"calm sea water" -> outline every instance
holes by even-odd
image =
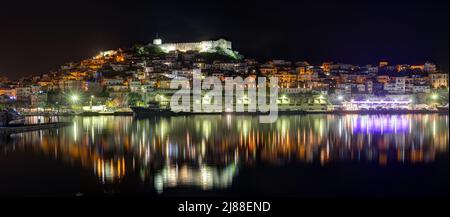
[[[38,131],[14,135],[9,138],[0,138],[0,195],[18,196],[59,195],[87,196],[92,195],[143,195],[152,197],[183,196],[286,196],[296,197],[327,196],[403,196],[448,195],[449,163],[448,159],[449,137],[448,115],[314,115],[280,116],[274,124],[258,124],[258,117],[246,116],[219,116],[196,116],[138,119],[131,117],[119,117],[109,116],[68,118],[74,125],[59,129]],[[28,122],[37,122],[38,117],[29,117]]]

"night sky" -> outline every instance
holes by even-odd
[[[393,63],[407,63],[416,64],[431,60],[448,72],[449,48],[449,0],[425,0],[417,1],[389,0],[355,1],[347,0],[273,1],[269,2],[259,1],[171,1],[167,0],[153,1],[78,1],[54,2],[46,1],[33,1],[17,3],[3,1],[0,6],[0,75],[15,79],[21,76],[44,73],[66,62],[90,58],[100,51],[151,42],[157,31],[164,42],[191,41],[214,39],[222,37],[233,42],[233,48],[246,56],[260,60],[273,59],[306,60],[312,63],[331,61],[360,64],[375,64],[380,60],[388,60]]]

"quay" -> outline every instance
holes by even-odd
[[[88,111],[77,114],[77,115],[82,116],[132,116],[133,114],[133,112],[118,112],[120,111],[112,112],[91,112]]]
[[[19,125],[5,126],[0,127],[0,136],[7,136],[13,134],[28,132],[33,131],[50,129],[59,128],[71,125],[73,123],[69,122],[54,122],[52,123],[32,124]]]
[[[45,117],[54,116],[66,116],[70,117],[75,116],[132,116],[133,114],[133,112],[124,111],[124,112],[119,111],[113,112],[93,112],[85,111],[87,112],[75,113],[58,113],[38,112],[26,113],[22,113],[23,116],[47,116]]]
[[[296,115],[319,114],[342,115],[391,115],[414,114],[433,114],[448,115],[448,107],[447,109],[427,110],[417,110],[395,109],[368,110],[278,110],[276,113],[279,115]],[[166,109],[160,109],[158,110],[141,107],[132,107],[135,117],[143,117],[166,116],[180,116],[203,115],[266,115],[271,114],[268,112],[204,112],[174,112],[170,110]]]

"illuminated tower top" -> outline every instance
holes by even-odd
[[[162,39],[158,38],[154,38],[156,39],[153,39],[153,44],[156,45],[161,45],[162,43]]]

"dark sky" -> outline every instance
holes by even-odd
[[[168,0],[150,1],[64,1],[54,2],[42,0],[25,2],[3,1],[0,6],[0,76],[7,76],[14,79],[24,75],[40,74],[69,61],[76,61],[91,57],[101,50],[130,46],[135,43],[149,43],[157,31],[164,41],[191,41],[211,39],[223,37],[233,42],[233,47],[247,57],[252,57],[262,60],[269,58],[296,60],[307,60],[313,63],[332,60],[341,62],[361,64],[376,64],[381,58],[396,63],[422,63],[428,60],[436,63],[447,71],[449,56],[449,0],[443,0],[367,0],[363,1],[349,0],[270,1],[222,1],[218,0],[200,1],[172,1]]]

